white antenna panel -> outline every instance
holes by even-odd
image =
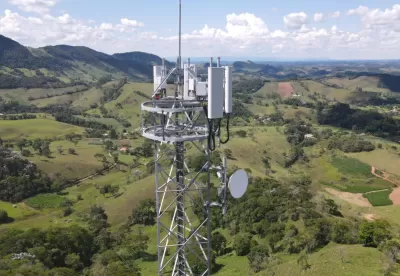
[[[195,91],[195,79],[189,79],[189,90],[194,91]]]
[[[153,66],[153,70],[154,86],[154,91],[159,87],[159,89],[167,89],[167,83],[165,80],[164,84],[160,87],[158,86],[161,84],[164,78],[163,73],[163,66]]]
[[[224,109],[226,114],[232,113],[232,67],[228,66],[226,66],[225,69],[225,96]]]
[[[228,185],[232,197],[237,199],[242,197],[245,193],[247,189],[248,185],[248,178],[247,173],[243,170],[238,170],[230,177]]]
[[[207,82],[197,82],[196,89],[196,95],[202,97],[207,96],[207,90],[208,90],[207,86]]]
[[[223,118],[224,96],[224,73],[225,69],[216,67],[209,67],[208,70],[208,119],[214,119]]]
[[[197,70],[196,69],[195,65],[192,65],[184,64],[183,69],[184,67],[184,90],[183,88],[184,94],[184,99],[187,100],[194,100],[196,97],[195,88],[195,84],[196,80],[197,79],[193,78],[198,76],[193,76],[194,75],[189,72],[189,69],[196,75]]]

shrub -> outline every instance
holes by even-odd
[[[237,255],[240,256],[244,256],[248,254],[249,254],[251,246],[251,239],[249,234],[245,233],[240,233],[239,235],[235,236],[234,242],[234,246],[233,247],[236,252]]]
[[[382,243],[392,238],[390,231],[390,225],[387,221],[383,220],[376,220],[372,222],[366,221],[365,221],[361,223],[359,233],[359,239],[361,243],[368,247],[376,247]]]
[[[212,234],[211,241],[212,250],[214,250],[218,257],[224,254],[226,249],[227,241],[225,237],[221,234],[218,232],[216,232]]]
[[[7,223],[9,220],[10,219],[7,212],[4,210],[0,210],[0,224],[3,223]]]
[[[155,223],[156,213],[155,205],[156,207],[155,201],[152,199],[147,199],[140,201],[139,206],[133,210],[130,219],[132,225],[139,224],[147,226],[156,224]]]
[[[263,245],[258,245],[254,247],[253,247],[247,257],[248,259],[250,268],[256,273],[264,269],[265,265],[265,264],[268,260],[269,256],[269,251],[267,246]]]
[[[66,207],[68,208],[64,209],[63,214],[64,217],[66,217],[72,214],[73,213],[73,209],[70,207]]]
[[[24,157],[28,157],[32,154],[31,153],[29,150],[25,149],[24,148],[21,152],[21,153]]]
[[[242,138],[246,137],[247,136],[247,132],[243,130],[239,130],[235,132],[235,134]]]

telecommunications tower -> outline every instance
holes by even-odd
[[[212,152],[218,143],[226,143],[229,139],[229,116],[232,111],[232,68],[227,66],[221,68],[219,57],[215,67],[211,58],[207,76],[198,77],[197,66],[190,63],[190,58],[184,65],[181,56],[181,0],[179,0],[179,52],[175,68],[168,69],[164,60],[162,66],[154,66],[154,92],[150,101],[141,104],[141,127],[143,136],[154,141],[155,149],[154,166],[156,189],[157,237],[158,249],[158,275],[210,275],[211,258],[210,207],[221,207],[225,210],[226,191],[228,186],[233,197],[237,198],[243,195],[247,187],[247,175],[242,169],[233,174],[228,183],[226,175],[226,163],[213,165],[210,161]],[[216,202],[210,202],[210,179],[212,170],[216,171],[222,185],[219,190],[220,201]],[[195,166],[188,165],[188,157],[197,152],[197,161],[201,151],[200,160]],[[227,137],[224,142],[221,137],[221,123],[226,123]],[[174,90],[169,91],[171,86],[166,83],[173,83]]]

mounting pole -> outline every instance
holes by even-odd
[[[178,61],[179,59],[179,63],[177,67],[180,68],[181,68],[181,0],[179,0],[179,53],[178,57],[179,55]]]

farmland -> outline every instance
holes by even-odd
[[[397,191],[395,185],[383,177],[388,173],[395,180],[399,161],[396,143],[356,130],[320,125],[316,106],[319,101],[333,104],[338,101],[348,102],[365,97],[367,87],[375,84],[366,80],[357,80],[358,84],[366,87],[362,93],[356,91],[350,82],[337,87],[329,86],[323,83],[330,81],[332,85],[341,80],[337,78],[267,81],[259,91],[249,91],[242,107],[252,115],[247,118],[236,118],[230,129],[230,142],[217,147],[215,154],[228,155],[228,172],[244,168],[252,178],[249,196],[238,201],[230,199],[226,217],[213,218],[213,223],[225,222],[212,231],[221,233],[226,240],[226,251],[216,257],[217,269],[213,275],[246,275],[254,273],[254,266],[247,256],[239,256],[236,238],[250,234],[251,247],[263,248],[267,246],[272,266],[265,266],[259,275],[304,275],[357,275],[376,275],[382,271],[384,254],[375,248],[362,246],[358,238],[360,225],[365,218],[374,221],[382,218],[397,226],[400,222],[392,191]],[[112,238],[125,232],[133,236],[138,227],[148,237],[147,246],[135,263],[140,267],[142,275],[156,275],[157,263],[153,260],[156,253],[156,225],[132,225],[132,213],[143,199],[154,199],[154,177],[151,166],[153,153],[143,156],[145,144],[141,137],[126,135],[140,126],[140,103],[149,100],[153,87],[151,83],[128,82],[111,98],[104,100],[105,92],[117,84],[118,79],[81,92],[62,95],[66,90],[57,90],[49,97],[31,100],[20,92],[15,93],[16,100],[42,107],[57,103],[74,109],[74,117],[107,125],[92,136],[83,128],[55,121],[52,115],[43,113],[36,119],[0,120],[0,134],[13,152],[30,151],[24,158],[32,162],[52,183],[51,189],[15,203],[0,201],[0,210],[5,210],[13,220],[0,225],[0,230],[37,228],[44,229],[79,227],[93,231],[88,215],[98,205],[107,215],[107,225],[104,229]],[[370,151],[346,152],[330,146],[338,136],[369,141],[376,147]],[[317,249],[313,248],[306,256],[310,268],[305,272],[302,267],[304,242],[317,237],[318,229],[333,229]],[[350,240],[345,242],[334,236],[341,222],[351,234],[342,234]],[[33,147],[33,141],[39,138],[48,140],[48,153],[43,153],[41,147]],[[193,161],[195,149],[187,148],[187,164]],[[46,92],[29,90],[27,94],[41,97]],[[291,137],[288,131],[295,121],[299,126]],[[93,261],[92,270],[102,267],[101,261]],[[212,174],[211,183],[218,185],[218,178]],[[243,221],[249,221],[248,225],[236,223],[235,217]],[[376,166],[376,170],[382,177],[377,176],[372,173],[372,166]],[[30,143],[20,146],[21,139],[27,139]],[[305,140],[305,134],[311,133],[313,139]],[[122,146],[128,149],[127,154],[122,154]],[[110,252],[104,251],[98,254],[103,257]],[[362,106],[365,111],[374,106]],[[303,126],[308,132],[299,132]],[[111,138],[111,128],[116,130]],[[242,74],[238,80],[247,78]],[[378,111],[386,112],[384,106]],[[81,135],[70,138],[73,133]],[[7,91],[8,95],[16,91]]]

